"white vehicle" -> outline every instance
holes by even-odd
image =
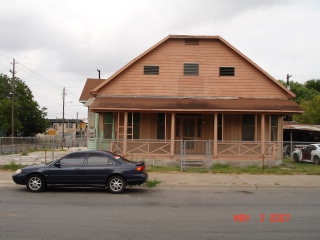
[[[300,149],[296,149],[292,154],[293,160],[296,162],[312,162],[317,165],[319,165],[320,163],[320,144],[310,144]]]

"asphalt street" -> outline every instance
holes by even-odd
[[[320,219],[320,191],[313,188],[274,188],[266,189],[224,188],[175,186],[148,188],[143,186],[130,188],[122,195],[113,195],[102,189],[93,189],[87,188],[77,189],[71,188],[51,189],[42,193],[30,193],[22,186],[9,185],[11,186],[0,186],[0,227],[1,239],[9,240],[18,239],[117,239],[121,240],[128,239],[158,239],[162,240],[179,239],[247,239],[272,239],[319,239],[320,235],[319,223]]]

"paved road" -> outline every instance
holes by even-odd
[[[159,187],[153,188],[137,187],[127,190],[125,194],[119,195],[112,195],[100,189],[52,189],[46,192],[37,194],[27,192],[24,186],[0,186],[0,229],[1,239],[9,240],[16,239],[78,239],[117,239],[121,240],[166,239],[190,239],[194,240],[209,239],[256,239],[291,239],[319,239],[320,235],[320,191],[316,189],[241,189],[196,187]]]

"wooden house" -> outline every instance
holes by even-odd
[[[293,101],[294,94],[284,87],[276,80],[230,44],[219,36],[203,36],[169,35],[123,67],[107,79],[88,79],[79,100],[88,106],[88,144],[89,148],[99,148],[114,151],[133,158],[154,159],[180,159],[182,155],[194,159],[206,159],[210,161],[260,161],[267,156],[271,160],[280,160],[282,156],[282,122],[283,116],[302,112],[301,108]]]

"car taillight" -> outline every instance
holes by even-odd
[[[144,165],[139,165],[141,166],[137,166],[136,169],[138,171],[144,171],[145,167]]]

